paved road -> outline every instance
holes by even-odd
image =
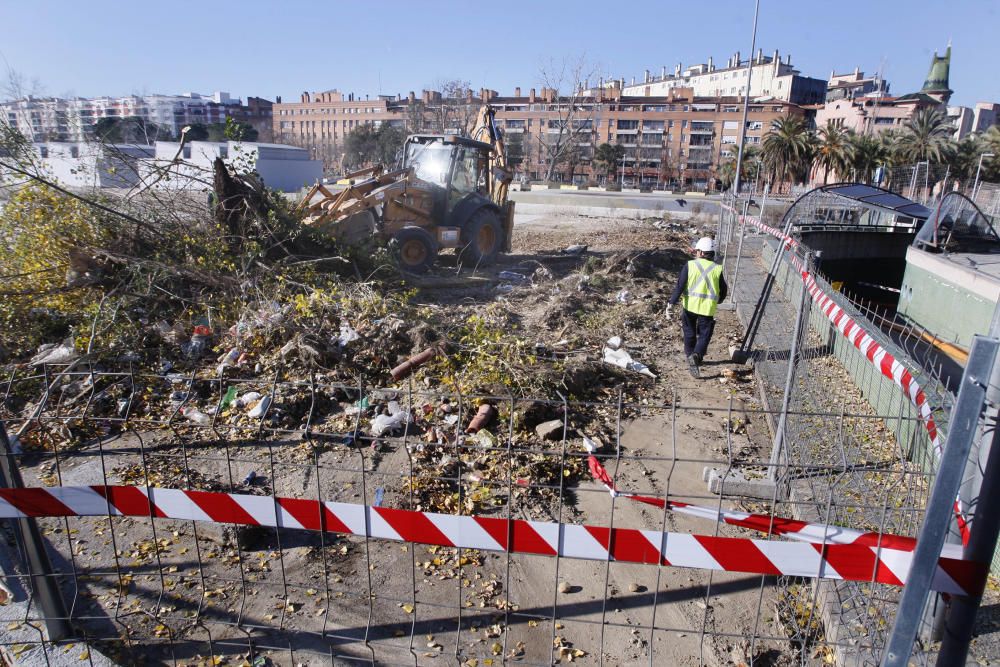
[[[697,197],[658,192],[654,193],[645,193],[557,190],[539,190],[535,189],[527,192],[513,191],[510,196],[513,201],[554,206],[597,208],[637,209],[641,210],[666,211],[680,213],[699,211],[706,213],[717,213],[719,197]]]

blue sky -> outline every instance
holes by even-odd
[[[8,67],[40,82],[46,95],[88,95],[227,90],[234,95],[297,100],[300,92],[333,89],[364,94],[416,92],[443,80],[462,79],[509,94],[517,84],[526,89],[540,84],[540,71],[549,61],[584,57],[607,76],[641,77],[643,70],[704,61],[710,54],[723,63],[734,52],[749,53],[753,0],[588,2],[513,1],[481,3],[409,0],[372,2],[329,0],[323,2],[247,0],[243,2],[172,0],[166,3],[56,0],[0,0],[0,52]],[[920,89],[934,50],[943,51],[950,37],[953,43],[951,79],[955,103],[969,105],[981,100],[1000,101],[1000,39],[1000,2],[995,0],[763,0],[757,43],[769,55],[776,47],[807,75],[826,78],[832,70],[883,70],[896,95]]]

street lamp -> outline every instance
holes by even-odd
[[[972,192],[972,200],[975,201],[979,184],[980,176],[983,160],[986,157],[994,158],[996,154],[985,152],[980,155]]]

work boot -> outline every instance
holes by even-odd
[[[694,378],[700,378],[699,364],[697,355],[692,354],[687,356],[688,365],[690,373]]]

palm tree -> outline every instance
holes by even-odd
[[[852,141],[853,132],[838,125],[829,120],[826,125],[818,131],[815,160],[817,167],[823,167],[823,184],[826,185],[831,171],[835,172],[839,178],[844,179],[852,164],[854,149]]]
[[[754,146],[745,145],[741,171],[741,181],[745,183],[756,177],[761,163],[759,152]],[[735,179],[736,165],[737,157],[731,157],[719,165],[718,172],[718,176],[720,187],[723,191],[729,188],[733,185]]]
[[[897,155],[904,161],[913,163],[925,161],[935,163],[943,163],[952,149],[951,135],[954,130],[941,108],[928,108],[917,111],[905,124],[903,133],[899,136],[896,148]]]
[[[770,129],[762,142],[762,157],[764,167],[769,171],[777,190],[786,180],[791,183],[803,181],[812,163],[814,136],[807,128],[804,120],[796,115],[773,120]]]
[[[852,134],[851,139],[852,146],[850,166],[854,171],[854,179],[870,185],[873,181],[875,169],[881,165],[886,165],[889,161],[890,150],[888,144],[880,138],[864,135]]]

